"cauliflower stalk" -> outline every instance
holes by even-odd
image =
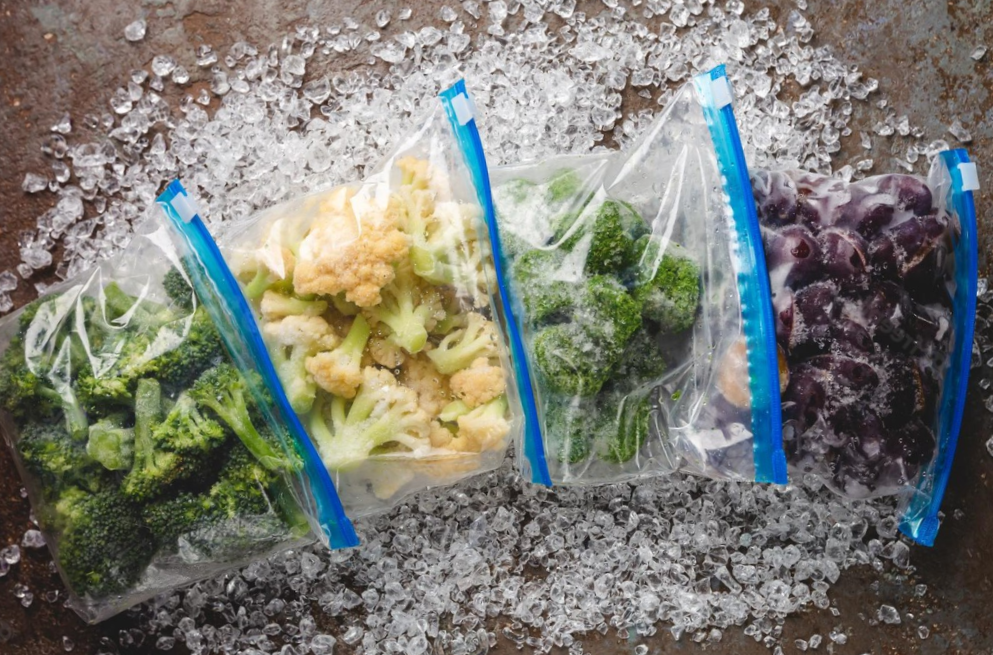
[[[490,318],[486,281],[490,255],[476,230],[478,207],[455,199],[449,179],[424,160],[407,157],[396,162],[401,184],[338,189],[300,202],[274,222],[255,251],[237,251],[236,273],[257,312],[261,329],[288,401],[301,417],[329,470],[361,476],[381,497],[399,493],[416,474],[448,480],[478,469],[480,452],[503,449],[510,429],[506,371],[499,364],[499,334]],[[369,459],[380,460],[376,466],[360,466]],[[417,469],[402,462],[417,459]]]
[[[349,470],[375,454],[384,452],[389,443],[415,453],[430,448],[431,420],[418,404],[416,393],[398,383],[389,371],[368,367],[363,370],[363,383],[352,401],[333,396],[329,402],[315,405],[309,420],[309,428],[317,443],[322,459],[329,469],[336,471]]]

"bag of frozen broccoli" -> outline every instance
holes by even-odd
[[[932,545],[939,525],[938,514],[961,422],[971,358],[977,277],[976,221],[972,193],[979,186],[976,170],[963,150],[945,151],[934,160],[928,179],[902,174],[874,176],[853,183],[801,171],[755,171],[752,184],[762,226],[779,343],[788,355],[789,383],[783,397],[784,442],[789,462],[794,471],[816,475],[833,491],[850,498],[903,495],[904,512],[901,530],[921,544]]]
[[[523,468],[533,481],[548,484],[594,484],[681,470],[708,476],[785,483],[785,471],[780,434],[780,372],[759,230],[731,104],[732,93],[722,66],[683,86],[656,120],[628,151],[556,158],[497,169],[493,176],[496,223],[494,247],[501,282],[507,286],[509,321],[522,340],[532,384],[525,390],[537,413],[521,447]]]
[[[321,525],[322,508],[335,504],[332,487],[317,485],[305,471],[305,459],[286,425],[267,380],[255,371],[252,348],[241,331],[232,327],[232,314],[219,310],[219,290],[197,284],[195,259],[160,216],[147,221],[122,253],[59,285],[1,322],[0,401],[3,410],[2,429],[28,490],[35,514],[69,592],[69,603],[86,621],[98,622],[150,597],[224,572],[275,551],[314,541],[314,534],[355,542],[350,525]]]
[[[297,198],[243,219],[234,218],[217,240],[250,305],[289,405],[310,436],[350,517],[382,511],[418,489],[450,484],[462,478],[499,466],[523,419],[491,284],[493,274],[481,198],[487,179],[467,93],[461,81],[429,102],[427,113],[387,159],[363,180]]]

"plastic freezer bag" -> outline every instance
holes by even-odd
[[[194,290],[184,259],[188,254],[164,221],[148,220],[123,253],[64,283],[3,321],[0,390],[4,412],[2,427],[30,495],[35,514],[70,594],[69,604],[88,622],[100,621],[150,597],[242,565],[280,549],[314,541],[318,502],[302,472],[302,462],[263,381],[248,365],[241,337],[215,321]]]
[[[595,484],[678,470],[714,477],[786,482],[779,430],[779,368],[759,233],[731,104],[731,90],[722,66],[684,86],[636,144],[627,152],[558,158],[496,169],[493,179],[501,263],[515,325],[524,342],[538,418],[525,438],[523,463],[533,481],[560,484]]]
[[[851,499],[902,494],[906,505],[902,531],[921,543],[932,544],[938,527],[938,513],[960,425],[970,364],[977,280],[976,223],[971,194],[978,178],[964,151],[947,151],[934,160],[928,179],[907,175],[880,175],[853,183],[800,171],[758,171],[751,178],[762,224],[780,345],[788,352],[789,384],[783,396],[784,439],[789,462],[796,471],[817,475],[831,489]]]
[[[349,517],[381,512],[416,490],[447,484],[500,465],[523,420],[491,286],[494,272],[479,197],[479,152],[465,143],[472,108],[461,82],[435,99],[421,123],[367,179],[295,199],[231,224],[217,240],[251,304],[287,398],[309,434],[332,478]]]

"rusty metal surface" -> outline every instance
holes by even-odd
[[[44,172],[48,165],[38,147],[62,112],[71,111],[77,133],[83,114],[108,111],[107,99],[130,69],[149,65],[153,54],[170,52],[193,73],[193,48],[207,42],[222,52],[237,39],[266,44],[298,21],[331,24],[348,15],[369,22],[381,3],[248,0],[236,3],[219,0],[148,0],[128,6],[109,0],[0,0],[0,213],[0,271],[18,264],[17,234],[53,203],[50,195],[27,196],[19,187],[26,171]],[[972,653],[993,651],[993,462],[983,444],[993,431],[991,415],[982,408],[975,374],[951,487],[944,507],[948,516],[935,549],[913,549],[916,573],[905,580],[888,571],[848,570],[830,593],[840,616],[825,610],[808,611],[786,619],[782,643],[786,652],[796,652],[792,641],[841,626],[849,631],[848,644],[834,647],[835,653]],[[993,167],[993,53],[977,63],[968,56],[976,44],[993,44],[993,8],[988,0],[904,0],[812,2],[808,13],[819,44],[832,45],[847,61],[880,80],[880,88],[896,111],[928,130],[929,137],[953,140],[944,130],[956,116],[974,133],[970,151],[979,164],[984,189],[979,196],[983,261],[990,265],[989,250],[993,240],[990,208]],[[57,576],[50,571],[48,550],[30,550],[0,583],[0,653],[15,655],[64,653],[63,636],[71,638],[76,653],[96,653],[134,624],[126,614],[93,628],[85,626],[59,602],[45,602],[44,592],[62,588]],[[17,541],[30,525],[28,504],[19,494],[20,485],[6,449],[0,447],[0,547]],[[730,629],[720,645],[706,650],[718,653],[769,653],[764,646]],[[872,625],[876,610],[883,602],[917,615],[900,625]],[[417,2],[407,30],[438,21],[439,0]],[[587,641],[587,650],[597,653],[630,653],[637,643],[597,637]],[[675,643],[665,633],[646,642],[652,652],[697,652],[695,643]],[[139,44],[126,42],[123,27],[140,15],[149,20],[148,38]],[[11,592],[17,582],[30,586],[37,599],[24,610]],[[778,15],[793,5],[785,0],[760,0]],[[857,131],[872,127],[857,109],[851,125]],[[29,299],[33,292],[23,285],[14,296],[19,305]],[[876,152],[878,172],[889,168],[885,152]],[[916,626],[924,624],[932,631],[928,640],[919,640]],[[915,583],[928,585],[923,599],[912,595]],[[842,156],[858,147],[857,136],[848,138]],[[515,652],[508,644],[499,644],[497,652]],[[149,643],[128,652],[153,651]],[[201,85],[194,76],[193,93]]]

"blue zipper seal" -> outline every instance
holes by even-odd
[[[316,514],[323,542],[335,549],[357,546],[359,542],[352,525],[345,513],[329,473],[286,397],[259,331],[252,311],[241,291],[239,284],[225,262],[215,242],[196,211],[195,205],[179,180],[173,180],[157,199],[190,253],[186,258],[193,284],[207,311],[218,326],[228,328],[219,330],[232,357],[246,349],[251,359],[250,364],[257,369],[276,406],[276,414],[267,403],[258,403],[266,418],[276,424],[285,423],[304,462],[304,469],[317,505]]]
[[[723,64],[694,78],[695,85],[702,98],[703,111],[710,131],[726,193],[729,197],[737,239],[737,258],[742,268],[736,272],[746,345],[751,396],[751,424],[756,481],[786,484],[788,480],[785,454],[783,448],[778,354],[770,286],[758,218],[747,167],[732,105],[732,91]]]
[[[954,246],[956,264],[954,277],[956,288],[953,300],[954,342],[949,367],[945,375],[937,420],[938,453],[930,469],[921,476],[914,494],[901,519],[900,531],[919,545],[933,546],[940,525],[939,512],[949,479],[958,438],[963,418],[971,364],[977,298],[978,272],[977,225],[973,192],[964,188],[961,165],[971,163],[964,148],[942,152],[940,156],[949,173],[951,180],[949,207],[958,217],[962,232]]]
[[[518,389],[525,416],[524,454],[530,466],[532,482],[552,486],[540,430],[531,374],[528,365],[528,360],[506,281],[502,248],[492,197],[492,192],[482,143],[475,121],[475,110],[462,79],[441,92],[439,96],[466,163],[469,168],[479,201],[484,211],[485,222],[488,229],[501,304],[505,313]]]

